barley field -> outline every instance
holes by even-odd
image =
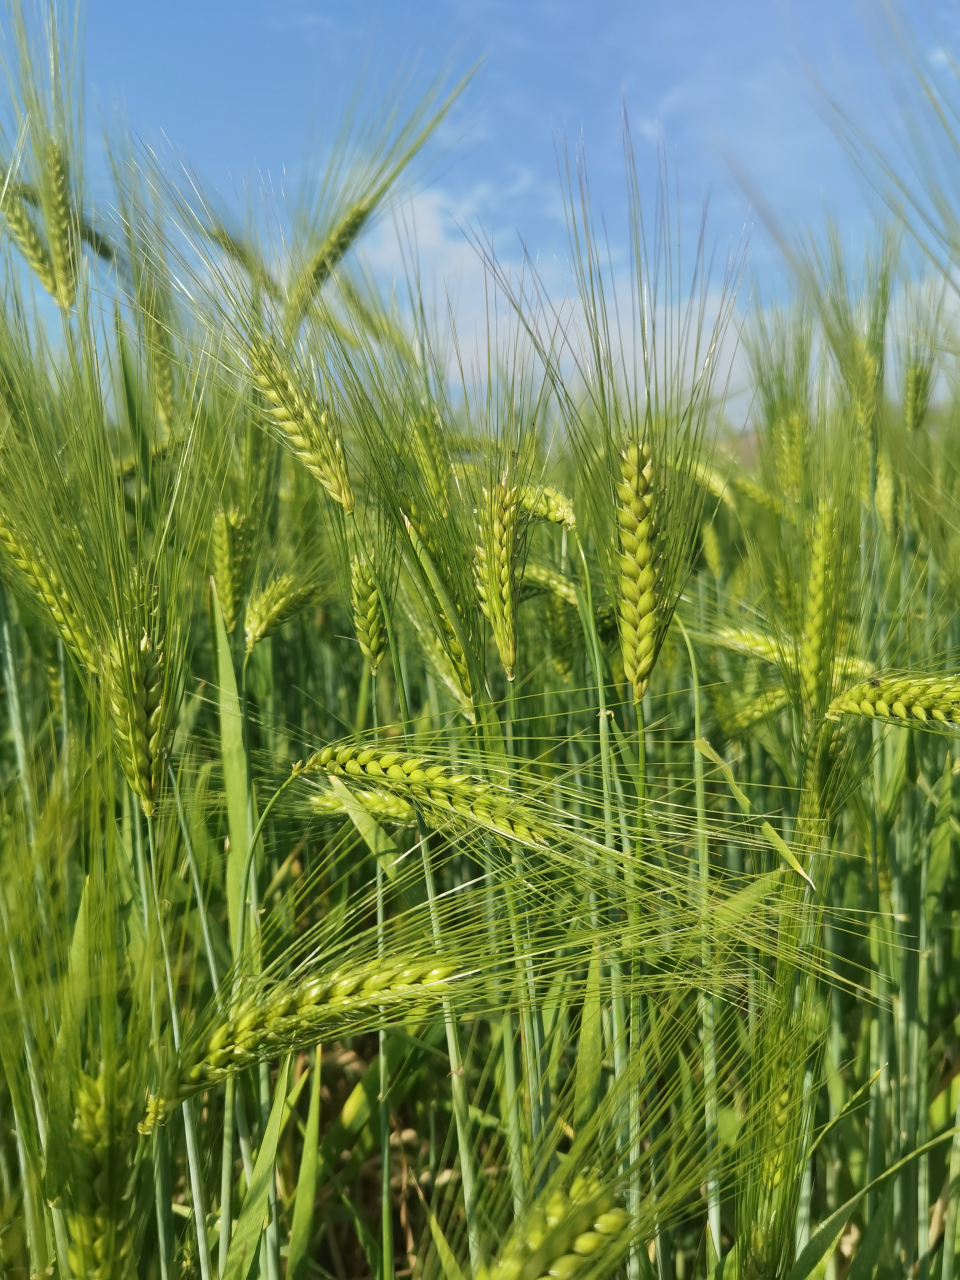
[[[362,269],[362,241],[459,93],[437,90],[334,155],[316,201],[279,238],[257,228],[123,138],[109,142],[112,199],[94,206],[84,182],[85,136],[73,35],[14,6],[0,192],[4,264],[0,338],[0,1275],[108,1280],[395,1280],[790,1280],[953,1279],[960,1240],[960,755],[960,387],[956,379],[956,224],[947,187],[909,196],[856,262],[828,232],[792,252],[793,297],[776,308],[756,304],[742,257],[679,256],[670,200],[645,207],[627,134],[624,200],[630,237],[615,268],[577,156],[565,170],[569,292],[553,293],[533,263],[513,273],[482,244],[491,314],[479,355],[423,303],[414,277],[398,302]]]

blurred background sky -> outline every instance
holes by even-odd
[[[289,192],[329,145],[358,85],[367,102],[405,76],[421,87],[443,70],[454,80],[479,62],[477,73],[416,171],[411,203],[424,277],[436,289],[443,280],[468,307],[482,284],[462,227],[482,228],[506,259],[518,259],[520,240],[545,263],[562,264],[566,243],[557,167],[558,147],[584,141],[594,203],[607,213],[614,244],[623,243],[622,107],[631,123],[643,191],[653,199],[659,148],[674,172],[685,251],[697,235],[701,201],[710,199],[709,238],[722,256],[747,231],[752,273],[769,296],[784,284],[780,255],[750,200],[753,189],[786,228],[822,227],[829,212],[855,252],[871,235],[878,203],[850,162],[825,119],[829,93],[885,146],[895,147],[902,128],[901,91],[910,95],[910,78],[880,4],[838,0],[645,0],[633,4],[615,0],[417,0],[160,0],[85,0],[88,131],[93,135],[120,103],[138,139],[189,161],[204,184],[241,209],[245,187],[265,182]],[[946,63],[960,24],[955,6],[910,0],[898,11],[912,33],[917,58],[928,71]],[[372,261],[385,279],[399,268],[392,227],[382,226],[368,243]]]

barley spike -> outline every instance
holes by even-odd
[[[611,1275],[627,1241],[629,1216],[603,1188],[598,1177],[581,1175],[575,1177],[568,1191],[555,1190],[529,1212],[515,1227],[499,1258],[477,1272],[476,1280],[538,1280],[548,1277],[570,1280],[605,1257]]]
[[[522,508],[535,518],[562,525],[571,530],[577,528],[573,505],[570,499],[554,488],[546,486],[539,488],[525,486],[519,490],[518,499]]]
[[[625,449],[621,457],[621,480],[617,488],[618,502],[617,514],[620,534],[620,561],[618,614],[625,677],[632,687],[636,704],[642,700],[654,662],[657,615],[656,587],[658,574],[655,544],[654,475],[649,445],[632,444]]]
[[[130,1063],[118,1065],[109,1090],[103,1068],[95,1077],[81,1072],[74,1093],[73,1139],[69,1151],[69,1188],[65,1216],[68,1238],[68,1260],[72,1275],[90,1280],[134,1280],[137,1270],[134,1183],[137,1130],[132,1121],[132,1106],[127,1091]]]
[[[27,549],[5,523],[0,522],[0,545],[31,590],[45,606],[67,647],[93,673],[98,665],[95,659],[95,644],[86,626],[74,611],[63,586],[55,572],[47,567],[37,554]]]
[[[51,134],[46,141],[45,160],[50,189],[49,204],[46,210],[49,251],[55,285],[55,296],[62,310],[69,311],[75,304],[77,283],[77,257],[69,190],[69,178],[65,154],[57,141]]]
[[[832,518],[826,502],[821,499],[813,529],[809,576],[804,611],[799,659],[799,673],[801,700],[807,720],[815,718],[818,710],[818,694],[823,673],[826,612],[829,606],[829,582],[828,563],[830,551]]]
[[[50,255],[22,200],[16,193],[8,191],[3,207],[3,215],[10,233],[27,263],[42,286],[52,297],[57,298],[57,284]]]
[[[165,1078],[162,1098],[152,1099],[139,1131],[148,1132],[170,1109],[196,1089],[204,1089],[235,1072],[294,1047],[328,1037],[343,1019],[367,1011],[396,1005],[406,1013],[419,1001],[425,1006],[448,993],[458,969],[454,961],[434,955],[425,958],[409,957],[358,964],[327,974],[300,975],[257,990],[188,1044]]]
[[[952,676],[909,675],[893,676],[878,674],[856,685],[833,700],[828,710],[829,719],[838,720],[845,714],[902,721],[960,726],[960,678]]]
[[[251,342],[249,354],[254,379],[269,407],[269,415],[294,455],[348,513],[354,509],[354,498],[347,474],[341,437],[331,413],[321,408],[311,390],[306,387],[284,358],[278,344],[269,336],[259,335]]]
[[[451,773],[444,765],[431,764],[421,756],[412,757],[400,752],[350,744],[338,747],[328,745],[309,759],[306,769],[373,783],[407,799],[421,811],[428,823],[439,828],[466,824],[480,827],[523,843],[541,846],[548,844],[551,835],[509,789],[475,781],[467,775]]]
[[[246,652],[248,656],[259,641],[272,634],[294,617],[314,598],[314,587],[299,582],[293,574],[286,572],[271,581],[259,594],[252,597],[247,604],[245,616],[245,630]]]
[[[516,616],[517,570],[520,551],[517,522],[518,499],[516,487],[508,485],[505,477],[493,491],[484,490],[479,513],[481,539],[476,549],[475,576],[481,609],[491,623],[495,642],[508,680],[514,680],[517,651],[517,620]]]
[[[385,629],[382,606],[376,584],[369,566],[365,561],[355,556],[351,568],[351,598],[354,626],[361,651],[368,662],[371,673],[375,675],[385,653],[384,645]]]

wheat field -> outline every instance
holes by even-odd
[[[395,1280],[862,1280],[956,1275],[960,1189],[960,758],[960,403],[955,356],[956,226],[944,187],[909,197],[856,263],[829,232],[792,251],[793,297],[776,309],[753,302],[741,252],[717,268],[704,247],[680,269],[670,201],[645,208],[627,135],[627,241],[616,271],[577,156],[566,169],[569,294],[556,297],[531,262],[518,276],[479,243],[493,305],[482,355],[468,359],[448,321],[433,318],[411,278],[404,301],[384,297],[362,263],[363,241],[463,87],[438,88],[338,150],[313,205],[293,209],[280,242],[119,137],[109,142],[111,200],[94,205],[85,184],[82,86],[66,24],[14,7],[0,193],[4,269],[0,351],[0,1275],[125,1280]]]

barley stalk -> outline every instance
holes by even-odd
[[[385,627],[382,606],[374,578],[366,561],[355,556],[351,568],[351,600],[354,626],[361,651],[368,662],[371,673],[375,675],[384,655]]]
[[[654,473],[649,444],[627,446],[621,457],[621,480],[617,488],[618,504],[617,512],[620,540],[618,619],[625,676],[632,687],[635,701],[638,705],[643,698],[654,661],[657,608],[656,585],[658,576],[655,549]]]
[[[348,477],[341,437],[331,412],[321,408],[313,394],[284,357],[281,348],[267,335],[257,335],[251,343],[249,353],[254,379],[269,407],[269,415],[294,455],[348,513],[354,509],[354,498]]]
[[[520,550],[517,525],[518,499],[516,486],[509,486],[506,477],[491,491],[484,489],[479,514],[481,540],[476,549],[475,576],[481,609],[491,624],[495,642],[508,680],[514,680],[517,652],[517,620],[516,616],[517,568]]]

